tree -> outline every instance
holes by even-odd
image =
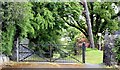
[[[118,29],[118,23],[116,19],[112,19],[112,16],[115,15],[115,11],[113,7],[112,6],[113,3],[108,3],[110,2],[102,3],[97,2],[93,3],[89,3],[89,7],[91,15],[90,13],[90,15],[92,26],[94,37],[96,40],[95,41],[97,44],[97,41],[99,37],[98,38],[98,33],[104,33],[104,29],[105,30],[108,28],[110,32],[113,32]]]
[[[64,22],[60,20],[56,11],[55,3],[49,3],[45,2],[47,3],[37,2],[39,3],[32,2],[33,8],[32,6],[32,11],[34,15],[33,14],[34,18],[32,21],[31,19],[32,25],[33,26],[35,30],[35,34],[33,36],[30,34],[29,33],[28,37],[30,40],[31,41],[37,44],[37,43],[40,44],[38,43],[52,42],[56,42],[57,44],[60,35],[61,35],[60,33],[62,29],[62,27],[63,29],[65,25],[63,24]]]
[[[71,2],[63,2],[65,3],[55,2],[57,3],[52,2],[48,3],[49,2],[41,3],[43,2],[34,3],[36,2],[28,3],[14,3],[8,2],[10,3],[4,2],[2,2],[1,10],[0,12],[3,18],[2,19],[2,47],[4,48],[3,51],[5,53],[10,53],[14,42],[18,38],[25,38],[25,37],[29,38],[31,42],[38,43],[53,42],[57,42],[61,36],[62,28],[67,28],[66,23],[70,26],[71,26],[75,28],[82,32],[87,38],[89,37],[88,32],[88,26],[86,23],[86,17],[84,13],[84,8],[82,4],[83,3]],[[117,19],[112,17],[115,15],[116,15],[114,10],[111,5],[113,4],[111,3],[101,3],[95,2],[93,3],[88,3],[88,5],[90,12],[91,23],[93,31],[94,37],[97,38],[97,33],[101,33],[107,28],[109,28],[110,31],[115,30],[119,27],[117,27],[118,24],[116,20]]]
[[[85,13],[87,14],[85,14],[86,18],[86,21],[88,26],[88,30],[89,38],[91,45],[92,48],[95,48],[94,43],[93,35],[91,27],[91,23],[90,18],[88,7],[86,0],[84,2]]]
[[[30,11],[31,11],[31,4],[29,3],[18,3],[6,2],[2,2],[1,11],[2,14],[3,12],[2,17],[2,52],[5,54],[11,55],[12,54],[11,51],[13,48],[14,40],[15,42],[17,38],[22,38],[27,37],[28,32],[29,33],[34,34],[34,30],[31,24],[30,23],[30,19],[32,19],[32,15]]]
[[[35,51],[39,52],[43,54],[45,52],[49,52],[49,46],[47,45],[52,44],[57,44],[61,42],[59,42],[62,30],[62,27],[63,29],[65,25],[63,24],[64,22],[60,20],[57,13],[58,13],[56,10],[55,3],[50,2],[52,3],[45,2],[47,3],[38,2],[36,3],[37,2],[32,2],[32,11],[34,19],[31,20],[32,25],[35,30],[35,31],[34,35],[28,34],[28,37],[30,41],[30,45],[32,46],[28,46],[31,48]],[[32,45],[33,44],[37,45],[38,44],[42,46],[38,46],[36,47]],[[47,57],[49,57],[49,55],[47,54],[44,55]],[[41,51],[42,49],[42,53]]]
[[[49,41],[49,42],[53,41],[56,42],[59,38],[60,34],[61,36],[60,32],[62,28],[66,28],[66,27],[63,21],[59,16],[58,12],[59,8],[59,6],[61,7],[63,6],[59,4],[57,8],[56,7],[56,3],[32,3],[32,6],[31,3],[11,3],[3,2],[2,4],[2,8],[0,9],[2,9],[1,13],[3,13],[2,18],[3,16],[2,23],[2,40],[3,53],[11,55],[11,51],[13,47],[12,47],[14,43],[17,39],[18,38],[23,38],[28,37],[30,40],[31,41],[35,43],[39,43],[40,42],[44,43]]]
[[[103,33],[106,28],[110,29],[108,30],[112,32],[118,29],[118,23],[116,19],[112,19],[112,16],[115,15],[115,12],[112,6],[112,3],[108,2],[110,3],[106,2],[107,3],[98,2],[94,2],[92,3],[88,3],[88,5],[90,12],[90,16],[92,28],[93,34],[94,35],[95,43],[97,42],[98,36],[97,34],[99,33]],[[83,7],[81,7],[85,5],[83,3],[77,4],[79,3],[65,3],[61,5],[64,6],[60,9],[63,11],[59,11],[59,14],[60,16],[65,22],[66,23],[71,26],[77,28],[79,30],[89,39],[88,36],[89,38],[88,31],[88,25],[86,23],[85,19],[87,19],[85,15],[85,12]],[[74,6],[71,6],[72,5]]]

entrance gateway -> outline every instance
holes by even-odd
[[[19,43],[17,39],[17,44],[15,46],[15,51],[13,51],[14,54],[12,59],[13,59],[18,62],[49,62],[64,63],[85,63],[85,49],[86,49],[84,44],[83,44],[81,49],[81,53],[76,55],[73,53],[75,53],[74,50],[75,45],[71,44],[73,45],[68,45],[52,44],[37,44],[31,45],[27,43]],[[103,54],[103,63],[105,63],[105,65],[109,65],[110,66],[114,64],[116,64],[115,59],[115,55],[112,51],[112,48],[115,46],[110,44],[113,43],[114,40],[112,38],[114,37],[109,37],[107,33],[105,36],[105,43],[104,47],[105,46],[103,50],[104,51]]]
[[[81,47],[80,54],[75,55],[75,50],[74,52],[75,46],[76,45],[69,45],[53,44],[25,44],[17,42],[16,49],[17,50],[13,53],[16,53],[17,56],[16,59],[18,62],[48,62],[63,63],[83,63],[81,62],[85,63],[85,45],[84,43]]]

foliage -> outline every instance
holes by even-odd
[[[0,9],[1,10],[0,13],[2,17],[2,42],[3,52],[8,54],[9,53],[11,52],[14,41],[18,38],[22,39],[26,37],[30,39],[30,42],[37,43],[37,44],[42,43],[60,43],[60,40],[61,36],[66,35],[63,30],[65,29],[66,30],[68,34],[67,36],[73,41],[75,37],[79,32],[76,30],[77,29],[83,33],[88,39],[88,34],[87,25],[85,20],[86,18],[84,15],[84,6],[79,3],[75,2],[33,2],[23,3],[1,2],[1,6],[2,5]],[[118,28],[118,23],[116,19],[117,18],[112,18],[114,14],[115,15],[116,15],[114,10],[111,5],[113,4],[108,2],[104,3],[100,2],[101,3],[95,2],[93,3],[89,3],[90,16],[92,25],[93,33],[97,41],[97,33],[102,33],[107,27],[112,32]],[[76,28],[75,31],[73,28],[69,27],[70,26]],[[65,25],[68,24],[69,26],[67,26]]]
[[[94,36],[95,44],[97,44],[98,38],[99,40],[98,33],[102,33],[104,35],[105,30],[107,29],[110,30],[108,31],[112,33],[117,30],[118,30],[118,19],[112,17],[115,15],[116,15],[114,8],[112,6],[113,3],[109,2],[104,3],[100,2],[93,2],[95,3],[90,3],[88,4],[90,12],[90,16],[91,20],[92,29]]]
[[[91,18],[91,21],[94,35],[97,35],[97,33],[102,33],[106,28],[110,29],[108,30],[112,32],[118,29],[118,22],[117,21],[119,20],[113,19],[112,20],[112,16],[115,15],[115,11],[113,7],[112,8],[112,3],[106,2],[108,3],[104,3],[100,2],[101,3],[96,2],[94,3],[90,3],[90,8],[91,16],[90,14]]]
[[[58,13],[61,19],[70,26],[71,26],[79,30],[86,35],[85,33],[86,29],[86,24],[85,26],[84,20],[80,20],[83,19],[81,15],[82,15],[83,8],[80,4],[76,2],[72,2],[68,3],[67,2],[65,3],[60,3],[60,7],[58,4],[59,8],[58,6],[58,12],[60,13]]]
[[[33,21],[32,19],[33,25],[34,27],[36,32],[34,36],[34,37],[30,37],[31,36],[30,34],[29,37],[30,38],[31,38],[31,41],[35,41],[33,42],[37,41],[39,42],[43,40],[43,42],[49,42],[47,41],[52,42],[52,41],[56,42],[60,37],[58,37],[62,35],[60,34],[65,34],[62,31],[62,27],[64,30],[64,27],[67,31],[68,26],[67,27],[63,19],[62,18],[63,16],[67,18],[68,18],[68,14],[74,15],[74,18],[75,16],[77,20],[79,18],[77,17],[81,14],[78,12],[81,12],[81,7],[80,7],[76,5],[79,5],[79,3],[72,3],[74,2],[68,3],[61,3],[57,2],[57,3],[52,2],[48,3],[49,2],[41,3],[43,2],[34,3],[33,1],[32,5],[33,3],[32,11],[33,9],[34,19]],[[79,7],[77,9],[76,6]],[[68,30],[69,32],[70,30],[70,29]],[[43,27],[45,26],[46,28]],[[39,37],[39,41],[38,39]]]
[[[120,35],[115,41],[115,48],[113,48],[114,51],[116,55],[116,59],[120,61]]]
[[[76,42],[76,38],[79,37],[80,37],[81,32],[73,27],[68,26],[68,28],[64,29],[63,28],[62,35],[61,36],[66,39],[67,39],[67,43],[70,44],[74,44]],[[64,41],[64,43],[65,43],[65,42]]]
[[[11,55],[11,52],[13,45],[14,42],[18,37],[22,39],[22,38],[27,37],[28,32],[29,33],[34,34],[34,30],[32,26],[33,25],[31,25],[29,20],[32,19],[32,15],[30,11],[32,10],[30,10],[31,8],[31,4],[27,3],[18,3],[6,2],[2,2],[1,11],[2,14],[3,12],[2,17],[2,45],[3,53],[10,55]]]
[[[73,35],[78,33],[77,31],[75,32],[76,31],[72,28],[71,30],[69,26],[66,26],[66,24],[62,18],[60,17],[66,15],[66,19],[68,16],[66,14],[72,13],[72,14],[77,16],[78,15],[80,14],[78,12],[82,9],[78,9],[74,6],[79,3],[63,3],[45,2],[46,3],[38,2],[39,3],[32,2],[33,8],[32,6],[32,11],[34,18],[35,19],[31,20],[33,26],[35,30],[35,32],[33,36],[30,34],[28,34],[28,38],[29,38],[31,43],[38,44],[59,44],[61,43],[60,40],[63,35],[63,38],[66,34],[67,36],[68,37],[70,37],[72,41],[73,41],[73,40],[75,36],[76,35]],[[34,48],[36,47],[29,46],[32,48],[39,52],[40,52],[41,47],[42,48],[47,51],[49,50],[48,46],[41,46]],[[76,12],[75,14],[76,10],[78,10],[77,13]],[[65,29],[67,32],[64,32]],[[70,34],[68,36],[67,33],[68,33]],[[68,4],[68,8],[67,6]]]
[[[29,3],[16,3],[8,2],[10,3],[4,2],[2,4],[1,11],[0,13],[2,13],[2,41],[3,53],[9,54],[10,55],[13,47],[12,47],[17,38],[18,38],[22,39],[26,37],[30,39],[30,42],[39,43],[50,43],[48,42],[56,43],[54,42],[58,43],[61,35],[62,29],[62,28],[66,28],[66,25],[65,25],[63,20],[61,19],[60,15],[63,15],[62,12],[58,12],[62,10],[65,14],[70,13],[72,13],[77,16],[80,13],[74,13],[77,12],[74,10],[78,10],[78,12],[81,11],[75,7],[76,5],[76,3],[46,3],[48,2],[44,3],[40,2],[36,3],[35,2]],[[62,7],[68,7],[66,8],[62,9],[64,8]],[[66,9],[71,9],[69,10],[64,10]],[[66,6],[69,5],[69,7]]]
[[[46,3],[48,2],[44,3],[40,2],[36,3],[34,2],[33,1],[32,6],[33,4],[32,11],[34,15],[34,19],[32,20],[31,21],[33,26],[35,30],[35,34],[32,36],[30,33],[28,37],[29,38],[31,42],[38,43],[44,43],[48,42],[46,43],[53,42],[51,43],[59,42],[58,38],[59,39],[61,34],[60,33],[62,29],[60,28],[64,27],[64,25],[62,21],[60,20],[56,11],[56,9],[54,3]]]
[[[113,3],[107,2],[106,3],[100,2],[90,2],[92,3],[88,3],[90,13],[90,17],[91,21],[92,29],[94,35],[94,39],[95,37],[97,43],[98,38],[98,33],[104,33],[104,29],[105,31],[107,27],[111,33],[112,32],[113,32],[117,30],[118,28],[118,21],[115,17],[114,19],[113,16],[116,15],[114,8],[112,6]],[[60,17],[64,20],[64,22],[68,24],[69,26],[74,27],[79,30],[88,38],[88,31],[87,24],[85,20],[86,18],[84,8],[84,4],[78,3],[74,3],[70,2],[72,3],[58,3],[60,4],[58,9],[61,9],[57,11],[60,13],[58,13]]]

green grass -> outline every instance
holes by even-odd
[[[96,49],[87,48],[86,51],[86,63],[98,64],[102,63],[103,59],[103,51],[100,51]]]
[[[97,64],[101,64],[103,61],[103,51],[102,51],[95,49],[87,48],[86,51],[85,55],[87,55],[85,57],[86,61],[85,59],[86,63]],[[82,61],[82,56],[78,55],[76,56],[72,56],[75,57],[76,59],[80,59],[78,60]],[[68,59],[73,60],[71,57],[67,57]]]
[[[103,51],[100,51],[96,49],[87,48],[86,51],[86,57],[85,55],[86,59],[86,63],[97,64],[98,64],[102,63],[103,59]],[[43,59],[38,56],[34,56],[36,55],[32,56],[32,58],[30,57],[26,59],[29,60],[29,59],[32,60],[30,59],[35,60],[39,60],[44,61],[44,59]],[[72,57],[74,57],[82,62],[82,56],[80,55],[75,56],[71,54]],[[72,61],[76,61],[76,60],[68,56],[64,58],[61,59],[63,59]],[[58,58],[60,56],[57,52],[56,54],[54,54],[53,58]]]

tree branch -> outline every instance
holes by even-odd
[[[103,22],[99,30],[99,32],[100,32],[104,31],[106,24],[107,26],[108,20],[105,20],[104,24]]]
[[[93,28],[94,24],[93,26],[94,22],[94,16],[92,15],[94,15],[92,11],[90,14],[91,23],[92,27],[93,30]],[[93,7],[93,3],[92,2],[90,3],[91,9],[89,10],[94,10]]]
[[[75,20],[72,16],[70,17],[73,22],[76,23],[78,23],[76,24],[80,27],[79,28],[83,29],[86,33],[87,35],[88,32],[86,28],[84,27],[86,26],[79,25],[81,24],[77,21],[75,21]],[[75,24],[74,23],[74,25],[75,25]]]
[[[95,34],[94,32],[95,35],[99,32],[100,28],[101,19],[99,15],[97,13],[96,20],[96,24],[94,28],[95,28],[94,31],[96,28]]]
[[[88,34],[82,29],[73,24],[71,24],[63,18],[62,18],[68,25],[78,29],[79,30],[88,38]]]
[[[76,21],[79,27],[83,29],[84,29],[85,32],[88,33],[87,28],[84,27],[86,26],[81,26],[79,22],[77,21]]]
[[[77,28],[81,28],[88,36],[88,32],[87,29],[83,26],[80,25],[78,21],[75,21],[75,20],[72,16],[70,17],[71,19],[74,23],[74,26],[76,22],[79,27]],[[77,27],[77,26],[76,25],[76,27]]]
[[[79,2],[79,4],[84,6],[84,3],[83,2]]]
[[[111,17],[113,19],[118,18],[116,17],[120,16],[120,10],[119,12]]]

